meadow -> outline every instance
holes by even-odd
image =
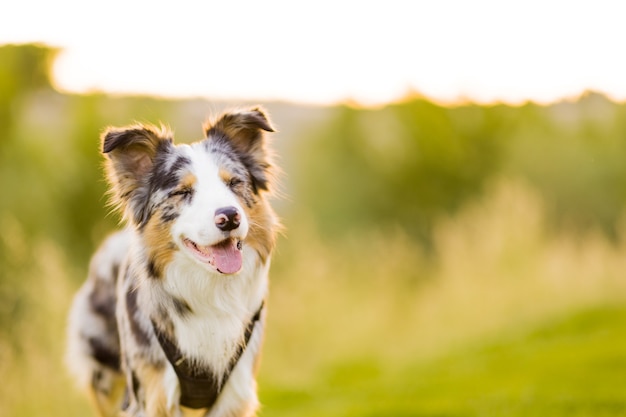
[[[626,416],[626,163],[626,106],[592,93],[550,106],[480,106],[469,103],[447,108],[418,96],[374,110],[351,107],[313,108],[284,103],[265,103],[279,129],[274,141],[283,171],[281,193],[274,201],[286,227],[273,261],[267,337],[259,377],[260,417],[307,416]],[[47,73],[54,51],[36,46],[0,47],[0,263],[0,417],[91,416],[86,399],[75,389],[63,365],[65,319],[71,297],[84,278],[91,251],[119,222],[107,207],[97,137],[104,126],[143,121],[169,123],[182,140],[197,139],[204,116],[228,105],[200,100],[176,101],[144,97],[111,97],[104,94],[66,95],[51,88]]]

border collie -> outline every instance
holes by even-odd
[[[267,200],[273,176],[273,165],[264,133],[274,131],[264,110],[229,111],[204,127],[206,139],[190,144],[174,144],[172,133],[162,127],[135,125],[123,128],[109,128],[102,136],[102,148],[113,201],[127,222],[126,229],[109,237],[92,258],[88,278],[75,297],[69,316],[67,361],[71,371],[89,394],[100,416],[253,416],[258,406],[255,377],[264,331],[269,265],[279,223]]]

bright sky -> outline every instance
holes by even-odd
[[[77,92],[96,90],[120,93],[144,93],[179,97],[200,96],[212,99],[257,100],[279,99],[310,103],[331,103],[350,100],[372,105],[398,99],[413,91],[444,102],[466,99],[482,102],[503,101],[515,103],[528,99],[544,102],[575,96],[588,89],[599,90],[618,100],[626,100],[626,2],[601,0],[578,1],[544,0],[488,0],[366,1],[318,0],[310,2],[267,0],[263,1],[113,0],[102,2],[68,0],[22,0],[3,5],[0,15],[0,44],[37,41],[64,48],[54,67],[55,84],[62,90]]]

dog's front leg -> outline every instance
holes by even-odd
[[[169,363],[159,369],[151,367],[144,372],[146,384],[144,393],[145,395],[146,415],[150,417],[182,417],[180,410],[170,401],[171,394],[167,392],[169,383],[167,376],[167,368],[169,368]]]
[[[132,373],[136,376],[134,381],[137,385],[133,386],[129,406],[122,415],[125,417],[183,417],[177,406],[168,400],[166,370],[166,365],[162,364],[161,366],[144,365],[139,369],[136,368]]]
[[[177,417],[182,417],[186,414],[182,412],[179,405],[180,403],[180,386],[178,378],[171,364],[168,362],[165,366],[162,379],[164,392],[165,394],[166,406],[170,413],[169,415]]]

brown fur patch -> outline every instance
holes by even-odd
[[[161,417],[167,417],[172,415],[167,408],[167,396],[163,384],[164,366],[159,366],[157,367],[147,364],[137,369],[138,379],[142,382],[145,392],[146,404],[145,404],[147,416]]]
[[[276,230],[280,227],[276,216],[269,204],[265,199],[261,198],[254,204],[250,207],[245,206],[244,209],[248,218],[250,227],[248,235],[245,242],[257,251],[263,262],[267,262],[266,261],[276,244]]]
[[[98,417],[113,417],[118,416],[121,405],[125,387],[125,379],[121,374],[114,378],[108,392],[103,392],[98,390],[92,385],[87,388],[87,394],[90,401],[96,410]]]
[[[177,249],[176,245],[171,241],[170,224],[161,222],[161,209],[157,209],[155,213],[149,221],[143,231],[143,238],[145,247],[150,251],[147,254],[148,269],[157,279],[162,277],[166,266],[170,263]]]
[[[228,183],[231,179],[232,178],[232,174],[227,170],[223,168],[220,168],[218,174],[220,178],[224,183]]]
[[[205,124],[205,131],[207,132],[214,128],[222,131],[231,138],[237,138],[237,144],[247,149],[259,136],[261,130],[269,132],[275,132],[268,118],[263,109],[257,107],[246,111],[237,111],[226,113],[213,122]]]
[[[192,189],[197,181],[197,179],[195,175],[191,173],[187,173],[181,180],[180,183],[179,188],[184,189]]]

